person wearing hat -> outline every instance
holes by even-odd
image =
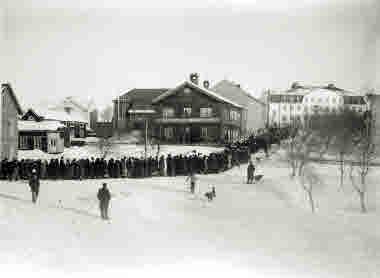
[[[103,183],[103,187],[98,190],[97,197],[99,201],[99,206],[100,210],[101,218],[105,220],[109,219],[108,214],[108,210],[109,204],[111,197],[110,191],[108,190],[107,185],[106,183]]]
[[[36,203],[38,196],[39,192],[40,182],[38,177],[37,172],[35,168],[32,169],[32,174],[29,180],[29,184],[32,194],[32,202],[35,203]]]

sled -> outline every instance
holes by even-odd
[[[263,175],[255,175],[254,174],[253,183],[259,182],[261,179],[262,181]]]

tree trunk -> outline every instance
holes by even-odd
[[[316,212],[315,211],[315,207],[313,198],[312,193],[311,191],[307,191],[308,196],[310,205],[311,207],[312,213]]]
[[[364,191],[360,192],[359,191],[360,203],[361,207],[361,211],[362,213],[366,213],[367,211],[366,205],[365,202],[365,195]]]

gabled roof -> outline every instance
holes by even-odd
[[[219,82],[210,90],[214,91],[220,95],[227,97],[232,100],[245,107],[248,103],[253,101],[263,105],[266,103],[254,97],[250,94],[241,88],[240,85],[236,84],[235,83],[228,80],[223,80]]]
[[[23,113],[22,109],[14,92],[10,84],[8,83],[6,83],[1,85],[1,92],[4,93],[5,91],[9,93],[15,104],[19,115],[22,115]]]
[[[175,88],[169,90],[157,97],[153,99],[152,103],[156,103],[174,94],[180,89],[185,87],[189,87],[194,89],[208,96],[221,102],[227,103],[239,108],[243,108],[242,106],[235,102],[213,91],[204,88],[197,85],[192,82],[188,81],[184,81],[183,83],[179,85]]]
[[[152,100],[157,97],[169,90],[168,88],[158,88],[154,89],[150,88],[145,88],[139,89],[135,88],[120,96],[121,100],[132,100],[137,102],[141,104],[151,104]],[[117,99],[113,100],[116,101]]]
[[[326,90],[333,91],[342,95],[352,96],[357,95],[359,95],[355,93],[341,88],[336,87],[334,84],[329,84],[326,86],[307,86],[298,84],[298,82],[295,82],[290,89],[286,90],[285,92],[290,94],[294,94],[303,95],[310,93],[316,90]]]
[[[38,117],[42,118],[45,120],[52,120],[66,122],[71,122],[88,123],[88,122],[83,116],[80,112],[78,112],[72,111],[70,114],[64,111],[48,109],[44,108],[34,108],[28,110]]]

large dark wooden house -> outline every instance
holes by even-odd
[[[198,74],[192,74],[189,81],[185,81],[174,88],[170,89],[144,90],[133,90],[123,95],[120,99],[124,100],[124,106],[116,100],[114,101],[115,105],[115,115],[114,119],[117,124],[127,126],[128,124],[135,129],[145,130],[147,123],[152,136],[159,139],[163,142],[180,143],[184,144],[205,142],[209,143],[226,142],[238,139],[241,134],[242,128],[242,113],[243,107],[227,98],[213,91],[209,90],[209,84],[206,80],[202,86],[198,86]],[[122,116],[123,112],[126,116],[125,123],[118,122],[118,116]],[[116,105],[122,105],[122,109]]]
[[[18,126],[17,122],[19,117],[23,113],[21,107],[13,90],[10,84],[1,84],[0,110],[0,159],[6,158],[9,159],[17,158],[18,142]]]

